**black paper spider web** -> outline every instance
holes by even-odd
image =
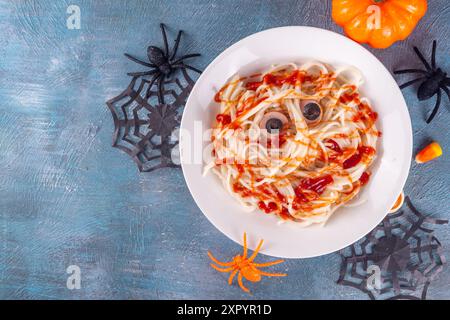
[[[409,208],[409,212],[402,211],[396,214],[390,214],[372,231],[363,239],[341,251],[342,262],[338,284],[354,287],[367,294],[370,299],[425,299],[429,285],[442,270],[446,260],[442,254],[441,244],[433,233],[432,225],[449,223],[448,221],[435,219],[422,215],[413,205],[407,196],[406,201]],[[374,288],[370,289],[368,285],[369,278],[374,273],[367,269],[371,266],[377,266],[381,272],[381,285],[379,289]]]
[[[179,159],[178,138],[173,132],[180,124],[180,111],[185,104],[188,96],[195,82],[188,76],[187,69],[201,74],[199,69],[185,63],[189,59],[200,56],[198,53],[184,55],[178,58],[177,54],[183,31],[179,30],[173,46],[169,47],[166,26],[161,22],[160,27],[164,45],[162,49],[153,45],[147,47],[147,62],[128,54],[124,54],[127,58],[141,66],[147,67],[145,71],[127,73],[132,77],[130,84],[122,93],[108,101],[107,105],[112,114],[115,127],[113,138],[113,146],[122,150],[132,157],[141,172],[146,172],[165,167],[177,167]]]
[[[108,101],[107,104],[112,114],[115,128],[113,136],[113,146],[127,153],[135,162],[141,172],[147,172],[166,167],[178,167],[179,165],[176,161],[178,149],[178,137],[173,133],[180,123],[180,111],[185,104],[194,83],[185,69],[179,71],[180,77],[174,77],[164,82],[164,104],[160,104],[156,87],[145,78],[133,77],[129,85],[122,93]]]

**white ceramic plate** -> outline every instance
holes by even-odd
[[[335,33],[317,28],[294,26],[271,29],[252,35],[236,43],[219,55],[206,69],[195,84],[186,105],[181,124],[180,150],[183,173],[192,196],[203,213],[218,229],[234,241],[242,244],[242,236],[245,230],[251,240],[249,245],[253,250],[260,238],[266,240],[261,253],[273,256],[289,258],[304,258],[317,256],[333,252],[354,243],[372,230],[385,216],[402,190],[409,171],[412,152],[412,135],[411,124],[406,104],[398,85],[380,61],[362,46],[345,37]],[[229,195],[213,172],[202,178],[201,150],[194,151],[190,139],[210,128],[219,106],[213,101],[214,94],[236,73],[243,75],[253,74],[267,69],[272,63],[301,62],[316,60],[327,63],[335,67],[342,65],[352,65],[362,71],[366,83],[360,88],[363,96],[367,96],[371,100],[372,106],[379,115],[377,126],[383,133],[378,146],[378,157],[372,167],[372,175],[369,183],[361,193],[361,198],[368,200],[358,207],[347,207],[338,209],[325,226],[314,225],[303,229],[293,223],[278,224],[279,219],[273,215],[267,215],[257,211],[249,213],[244,211],[238,202]],[[205,141],[202,145],[203,149],[209,142]],[[199,120],[202,124],[202,128],[198,127]]]

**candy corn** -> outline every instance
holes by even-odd
[[[423,149],[416,155],[415,160],[418,163],[424,163],[432,160],[442,155],[442,150],[440,146],[437,142],[432,142]]]

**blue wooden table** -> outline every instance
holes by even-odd
[[[365,295],[354,289],[336,285],[341,258],[336,254],[303,260],[289,260],[277,270],[285,270],[290,276],[280,279],[266,279],[251,288],[253,295],[244,294],[237,285],[228,287],[225,276],[210,268],[206,250],[229,256],[242,250],[212,226],[202,214],[191,197],[179,169],[165,169],[151,173],[140,173],[127,155],[111,147],[113,122],[104,102],[120,93],[130,82],[126,74],[137,66],[123,57],[127,51],[143,58],[148,44],[161,44],[159,22],[166,22],[172,38],[179,28],[187,31],[180,52],[200,52],[204,55],[192,64],[204,69],[222,50],[243,37],[268,28],[289,25],[308,25],[341,32],[330,20],[330,0],[291,1],[243,0],[86,1],[20,1],[0,0],[0,299],[126,299],[223,298],[310,299],[323,298],[366,299]],[[403,91],[411,114],[414,133],[414,154],[430,140],[439,140],[445,154],[436,161],[422,165],[413,164],[405,190],[421,210],[436,217],[449,218],[450,170],[450,102],[443,97],[443,105],[432,125],[425,125],[424,118],[434,105],[434,100],[419,103],[412,88]],[[414,44],[428,53],[433,39],[438,39],[438,63],[450,73],[450,3],[446,0],[430,0],[428,13],[408,39],[385,50],[371,50],[389,69],[414,65],[417,61],[411,49]],[[428,298],[450,298],[450,268],[446,267],[429,289]],[[79,266],[81,273],[81,289],[68,290],[66,268],[71,265]],[[70,3],[80,7],[81,29],[68,29],[66,21],[69,15],[66,11]],[[443,244],[445,256],[450,257],[450,233],[447,226],[438,227],[436,234]]]

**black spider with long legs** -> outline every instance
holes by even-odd
[[[157,82],[158,90],[158,99],[160,104],[164,104],[164,83],[167,77],[174,71],[178,69],[189,69],[201,74],[200,70],[185,63],[184,60],[200,56],[198,53],[185,55],[178,58],[176,56],[183,31],[180,30],[176,38],[174,46],[170,52],[169,48],[165,27],[161,22],[160,26],[164,44],[164,49],[154,46],[149,46],[147,49],[147,54],[149,62],[142,61],[126,53],[125,56],[129,59],[141,65],[151,68],[152,70],[148,71],[128,73],[129,76],[136,77],[141,77],[152,76],[151,80],[143,80],[144,82],[149,84],[147,92],[147,96],[149,96],[149,92],[154,84]]]
[[[420,69],[411,69],[395,70],[393,74],[407,74],[412,73],[421,75],[420,77],[412,80],[400,85],[400,88],[403,89],[417,82],[422,81],[418,89],[417,96],[420,101],[427,100],[437,94],[437,97],[435,106],[425,123],[430,123],[438,112],[442,98],[442,91],[445,92],[450,101],[450,79],[442,69],[436,66],[436,47],[437,43],[435,39],[433,42],[431,58],[431,65],[426,60],[418,48],[414,46],[414,51],[424,66],[426,70]]]

